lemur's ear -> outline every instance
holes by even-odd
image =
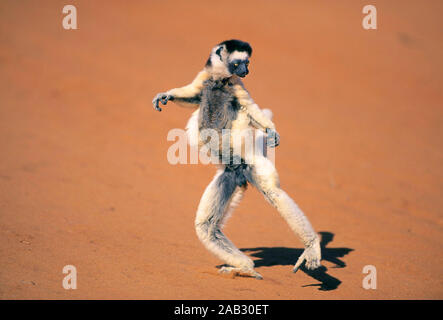
[[[215,54],[217,54],[220,58],[221,61],[223,61],[223,56],[225,56],[226,52],[226,47],[225,45],[221,45],[219,46],[218,46],[215,52]]]

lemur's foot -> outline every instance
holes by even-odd
[[[170,100],[172,96],[166,93],[160,93],[156,95],[152,101],[154,109],[158,111],[162,111],[162,108],[158,106],[160,102],[164,105],[166,105],[169,100]]]
[[[219,270],[219,273],[224,274],[231,274],[234,276],[240,276],[253,277],[257,279],[263,279],[263,277],[257,272],[253,269],[245,268],[229,267],[225,266]]]
[[[268,128],[267,130],[266,128],[267,138],[266,142],[268,147],[273,148],[277,147],[280,143],[280,137],[278,133],[275,130],[271,129]]]
[[[294,267],[293,272],[297,272],[304,260],[306,260],[305,266],[308,270],[312,270],[318,268],[320,265],[321,257],[321,253],[320,242],[318,236],[312,241],[312,243],[308,246],[307,246],[302,254],[298,259]]]

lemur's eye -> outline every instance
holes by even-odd
[[[237,67],[240,65],[237,63],[235,63],[234,66]]]

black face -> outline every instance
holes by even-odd
[[[248,68],[249,62],[249,60],[245,59],[247,60],[233,60],[229,65],[229,72],[232,74],[234,74],[241,77],[245,77],[249,72]]]

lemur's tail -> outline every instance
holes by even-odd
[[[273,117],[273,112],[269,109],[263,109],[262,111],[271,121]]]

